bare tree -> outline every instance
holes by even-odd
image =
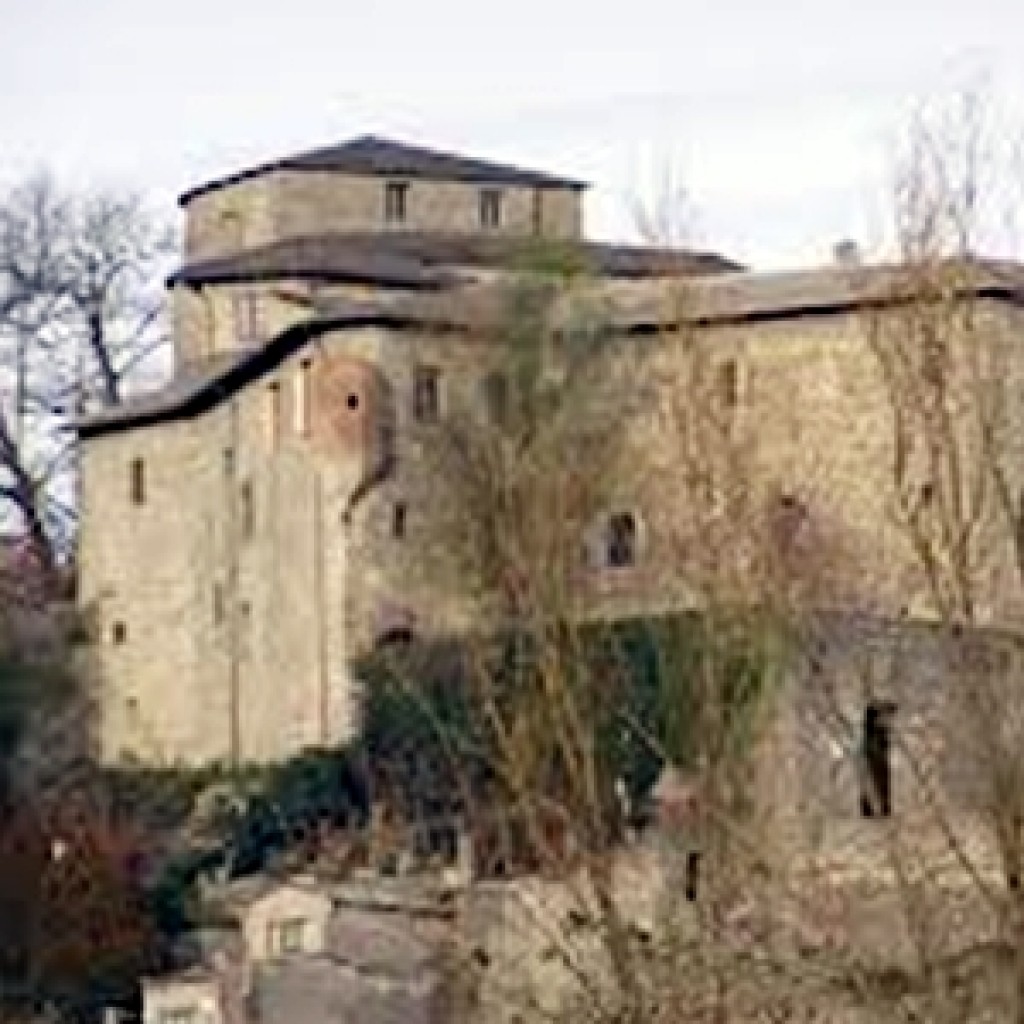
[[[133,383],[158,364],[168,340],[161,321],[159,278],[170,250],[170,235],[146,209],[140,197],[101,192],[65,193],[48,177],[40,174],[12,190],[0,206],[0,363],[5,399],[0,405],[0,522],[26,535],[32,556],[43,576],[50,577],[59,560],[69,552],[74,536],[76,440],[70,426],[75,416],[90,408],[116,406],[130,393]]]
[[[923,869],[928,841],[920,832],[891,847],[899,856],[899,878],[919,880],[903,901],[908,916],[918,918],[917,949],[934,1019],[970,1019],[953,997],[948,943],[935,941],[937,935],[957,934],[954,962],[980,964],[975,973],[990,986],[970,1009],[1024,1021],[1024,713],[1021,702],[1024,584],[1022,359],[1012,315],[983,299],[986,289],[1019,287],[1019,269],[977,258],[1007,192],[998,186],[992,136],[986,134],[984,108],[975,97],[966,97],[951,111],[920,119],[913,129],[896,184],[896,231],[900,257],[892,273],[892,309],[865,314],[865,331],[887,399],[891,428],[891,517],[918,572],[921,612],[930,620],[946,651],[945,713],[935,719],[929,743],[909,736],[902,746],[918,788],[929,831],[940,837],[951,866],[941,892]],[[952,891],[971,909],[960,911],[953,931]],[[947,752],[946,761],[929,755],[928,746]],[[948,756],[955,757],[955,778],[950,778]]]
[[[425,685],[430,662],[396,654],[391,678],[420,700],[452,766],[447,787],[476,840],[480,870],[491,875],[499,865],[507,881],[470,894],[471,905],[499,901],[500,945],[521,953],[488,968],[471,948],[461,966],[485,994],[486,1013],[611,1022],[742,1019],[754,1007],[780,1015],[809,969],[760,933],[773,910],[763,896],[773,853],[756,806],[758,760],[776,675],[786,659],[784,621],[802,604],[797,568],[806,546],[800,514],[751,487],[747,446],[732,421],[736,410],[713,344],[694,326],[641,346],[615,328],[615,313],[594,283],[526,275],[505,291],[480,329],[486,385],[481,391],[452,395],[429,458],[431,476],[447,482],[434,548],[455,556],[457,586],[472,593],[477,627],[441,665],[437,705]],[[633,835],[643,798],[660,769],[682,816],[650,843]],[[685,321],[692,297],[683,286],[672,302],[677,320]],[[653,570],[664,583],[661,615],[651,610]],[[651,772],[639,787],[631,776],[645,760]],[[665,465],[655,458],[647,442],[664,445]],[[457,701],[460,721],[442,715]],[[822,970],[814,983],[832,982]]]

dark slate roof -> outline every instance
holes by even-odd
[[[200,362],[185,364],[165,386],[106,409],[80,418],[75,425],[81,437],[87,437],[197,415],[208,410],[251,380],[272,369],[311,338],[334,328],[368,326],[401,327],[410,324],[409,315],[398,315],[382,307],[352,303],[334,310],[330,316],[315,317],[291,326],[262,347],[221,354]]]
[[[443,234],[409,231],[372,233],[337,233],[288,239],[233,255],[186,266],[170,277],[168,284],[208,284],[270,279],[297,278],[377,284],[384,287],[437,288],[454,284],[452,274],[442,269],[455,267],[526,268],[541,261],[562,261],[602,276],[631,279],[657,276],[714,274],[742,270],[742,266],[713,252],[587,242],[556,241],[501,235]]]
[[[397,246],[387,244],[389,236],[356,236],[323,235],[283,240],[228,256],[184,266],[168,279],[168,284],[212,284],[277,279],[309,279],[411,289],[428,289],[448,286],[456,282],[452,276],[429,266],[425,261],[405,253]]]
[[[183,206],[202,194],[278,170],[334,171],[364,175],[445,180],[539,187],[583,189],[587,184],[579,180],[418,146],[367,134],[339,144],[316,149],[262,164],[206,183],[183,193],[178,201]]]

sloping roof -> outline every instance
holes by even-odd
[[[292,326],[273,338],[263,347],[221,354],[206,360],[184,365],[166,386],[81,418],[74,424],[81,437],[85,438],[102,434],[200,414],[214,406],[248,382],[271,369],[313,337],[335,328],[366,326],[402,327],[408,325],[409,317],[378,306],[350,303],[327,316],[314,317]]]
[[[410,144],[366,134],[345,142],[289,156],[213,180],[183,193],[178,202],[183,206],[202,194],[278,170],[333,171],[365,175],[459,181],[558,188],[583,189],[587,184],[579,180]]]
[[[383,286],[428,289],[454,284],[452,274],[442,269],[455,267],[522,268],[556,262],[608,277],[628,279],[662,276],[715,274],[743,270],[740,265],[712,252],[586,242],[570,242],[497,235],[443,234],[410,231],[378,233],[337,233],[288,239],[225,257],[185,266],[170,277],[168,284],[210,284],[272,279],[297,278],[379,284]]]
[[[646,334],[687,324],[743,323],[839,314],[865,307],[891,306],[912,300],[913,288],[905,271],[892,267],[827,268],[817,270],[763,274],[741,273],[679,279],[675,288],[652,282],[594,285],[593,296],[602,303],[602,324],[627,334]],[[374,326],[399,330],[411,328],[471,331],[493,327],[503,310],[500,287],[477,286],[439,295],[427,295],[390,303],[331,302],[314,316],[287,329],[259,349],[221,356],[209,363],[187,369],[164,388],[77,423],[83,437],[199,414],[277,365],[316,336],[338,329]],[[964,294],[1024,305],[1024,265],[992,262],[974,264],[958,278],[957,289]]]
[[[751,322],[848,312],[860,308],[896,305],[920,296],[922,283],[954,290],[959,294],[1024,304],[1024,265],[1010,262],[982,261],[918,271],[897,265],[831,266],[796,271],[729,273],[692,280],[680,280],[673,289],[662,282],[640,282],[623,287],[611,282],[605,289],[614,323],[629,330],[658,329],[673,321],[704,323]]]
[[[128,426],[145,424],[165,417],[171,410],[188,408],[220,380],[229,376],[231,371],[244,363],[254,354],[250,350],[225,353],[179,367],[173,379],[161,387],[130,398],[118,405],[87,414],[77,421],[77,428],[83,436],[99,433],[108,425]]]
[[[453,276],[430,266],[429,262],[404,252],[385,235],[319,235],[283,240],[228,256],[187,265],[170,276],[167,285],[186,284],[193,285],[279,279],[308,279],[345,282],[411,289],[427,289],[449,286],[457,281]]]

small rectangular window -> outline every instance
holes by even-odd
[[[500,227],[501,223],[502,201],[502,193],[500,189],[488,188],[480,191],[480,223],[482,227],[492,229]]]
[[[409,191],[409,183],[393,181],[385,183],[384,202],[384,218],[386,223],[403,223],[407,216],[407,203]]]
[[[310,428],[310,387],[311,361],[305,358],[299,364],[294,380],[294,425],[295,433],[301,437],[308,436]]]
[[[509,395],[509,386],[508,377],[503,373],[497,371],[488,375],[484,382],[484,392],[489,416],[494,423],[500,425],[506,424],[508,419]]]
[[[281,426],[281,393],[279,383],[275,381],[268,384],[266,394],[265,426],[267,450],[272,453],[277,451],[279,446]]]
[[[688,902],[695,902],[698,894],[700,867],[700,851],[690,850],[686,857],[684,890],[685,897]]]
[[[223,623],[225,616],[224,587],[221,583],[215,582],[213,588],[212,600],[213,606],[213,620],[215,625],[219,625]]]
[[[241,484],[239,491],[239,528],[242,537],[247,539],[253,536],[254,528],[254,512],[253,489],[250,481],[246,481]]]
[[[722,405],[729,409],[735,408],[738,400],[738,368],[735,359],[727,359],[718,366],[718,385],[719,399]]]
[[[891,764],[892,724],[897,705],[889,701],[869,703],[865,708],[862,727],[862,755],[861,814],[867,818],[892,816],[892,768]]]
[[[138,505],[143,505],[146,499],[145,474],[145,467],[144,460],[140,458],[133,458],[130,464],[130,497],[133,504]]]
[[[272,957],[300,953],[305,949],[305,935],[306,921],[299,918],[271,922],[268,926],[268,951]]]
[[[543,234],[543,190],[538,188],[534,190],[532,197],[531,224],[533,234],[539,236]]]
[[[630,513],[621,513],[613,516],[608,520],[605,542],[606,565],[610,568],[626,568],[634,565],[636,561],[637,533],[636,518]]]
[[[241,292],[233,295],[232,300],[232,309],[235,334],[238,341],[245,346],[257,345],[261,341],[262,330],[260,301],[258,295],[250,292]]]
[[[407,505],[403,502],[399,502],[394,505],[393,513],[392,534],[397,539],[403,539],[406,533],[407,517]]]
[[[112,643],[119,646],[124,644],[127,639],[127,629],[126,624],[119,620],[112,623],[111,636]]]
[[[435,422],[439,418],[440,408],[439,386],[440,382],[440,372],[436,367],[420,365],[414,369],[413,396],[413,410],[415,419],[421,422]]]

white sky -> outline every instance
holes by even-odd
[[[1002,106],[1024,108],[1024,0],[603,0],[518,0],[504,4],[448,0],[0,0],[0,116],[5,142],[0,183],[45,165],[70,183],[125,184],[144,189],[168,211],[183,188],[265,159],[371,132],[583,177],[595,183],[586,209],[590,235],[630,238],[629,195],[651,192],[667,167],[689,187],[692,240],[765,268],[826,260],[836,239],[851,235],[870,246],[881,236],[893,140],[917,103],[983,81]]]

